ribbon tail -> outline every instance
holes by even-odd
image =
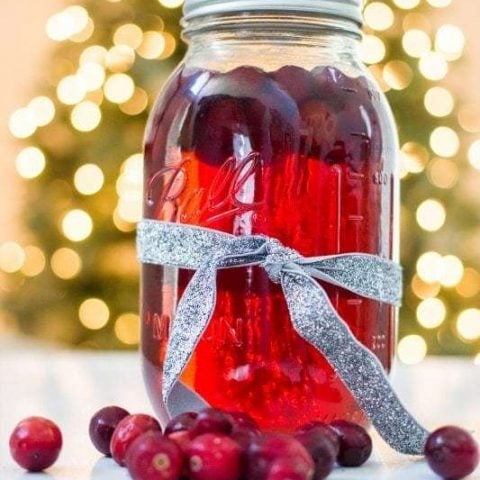
[[[381,364],[375,355],[358,342],[345,322],[337,313],[324,290],[315,280],[301,273],[286,272],[282,273],[282,285],[294,327],[301,337],[313,345],[324,355],[372,422],[378,432],[391,447],[401,453],[413,455],[422,455],[428,432],[412,416],[400,401],[388,380]]]
[[[188,389],[180,383],[180,377],[185,369],[198,343],[209,323],[216,303],[216,281],[217,263],[213,260],[197,270],[185,291],[178,305],[176,313],[171,330],[164,365],[162,392],[163,400],[170,415],[174,416],[186,404],[179,405],[180,398],[184,398],[185,393]],[[194,398],[190,398],[185,400],[191,408],[198,409],[205,405],[199,397]],[[194,323],[190,320],[194,318]]]

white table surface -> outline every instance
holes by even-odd
[[[88,424],[91,416],[97,409],[110,404],[118,404],[133,412],[152,412],[143,387],[137,354],[125,353],[92,353],[61,351],[22,344],[17,346],[0,341],[0,480],[120,480],[129,478],[126,471],[117,467],[111,459],[101,458],[91,445],[88,436]],[[456,424],[475,432],[480,431],[480,368],[468,360],[431,358],[419,365],[411,367],[398,366],[394,375],[394,382],[403,400],[427,428],[434,428],[448,424]],[[64,446],[58,462],[44,474],[27,474],[15,465],[9,456],[8,437],[17,422],[30,415],[43,415],[59,423],[64,436]],[[365,466],[359,469],[337,469],[330,479],[335,480],[437,480],[422,460],[417,460],[394,453],[376,437],[374,455]],[[480,479],[480,470],[469,478]]]

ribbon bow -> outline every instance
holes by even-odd
[[[422,453],[428,433],[407,411],[393,390],[377,357],[358,341],[335,309],[322,286],[315,279],[346,289],[361,296],[395,305],[400,305],[402,283],[400,267],[395,263],[376,256],[356,253],[321,257],[305,258],[295,251],[282,245],[278,240],[263,236],[234,236],[211,229],[144,219],[138,226],[137,243],[139,260],[144,263],[196,270],[179,303],[171,330],[164,366],[162,393],[169,414],[204,405],[203,401],[180,382],[180,377],[210,321],[216,302],[216,274],[218,269],[258,265],[264,268],[273,282],[281,284],[288,306],[293,326],[297,333],[324,355],[370,419],[381,436],[393,448],[402,453],[415,455]]]

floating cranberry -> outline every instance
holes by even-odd
[[[266,480],[310,480],[314,478],[313,470],[306,471],[302,468],[298,469],[296,465],[289,459],[279,459],[273,462],[270,467],[267,475]]]
[[[150,431],[141,435],[134,440],[128,449],[125,462],[129,472],[133,480],[178,480],[183,472],[184,462],[185,458],[183,453],[176,443],[166,437],[159,431]]]
[[[194,412],[185,412],[175,417],[170,420],[165,428],[165,435],[169,435],[171,433],[181,431],[189,430],[194,424],[198,414]]]
[[[312,429],[296,434],[296,439],[304,446],[311,456],[315,464],[315,473],[313,478],[316,480],[322,480],[328,477],[334,468],[337,456],[337,445],[329,439],[331,438],[325,434],[321,427],[312,427]]]
[[[53,465],[57,459],[61,450],[62,444],[62,435],[60,430],[56,424],[49,420],[41,417],[29,417],[18,423],[10,437],[9,445],[11,454],[13,458],[19,465],[27,470],[34,472],[39,472]]]
[[[90,420],[89,429],[89,435],[92,442],[96,449],[101,453],[107,456],[111,456],[110,447],[111,438],[116,427],[122,419],[129,415],[129,412],[122,408],[117,406],[108,406],[96,412]]]
[[[457,480],[469,475],[475,470],[479,463],[479,456],[478,445],[472,436],[466,431],[458,427],[452,426],[446,426],[431,433],[427,440],[425,448],[425,455],[428,463],[433,471],[443,478],[450,480]]]
[[[124,466],[126,454],[128,449],[135,439],[139,437],[140,435],[149,431],[161,431],[161,427],[156,419],[148,415],[142,414],[136,414],[132,415],[128,415],[119,422],[112,436],[110,446],[111,454],[113,458],[119,465]]]
[[[340,439],[337,433],[328,425],[322,422],[317,421],[313,421],[299,428],[296,433],[301,434],[312,430],[327,437],[330,441],[334,449],[335,459],[338,455],[340,450]]]
[[[227,436],[215,433],[208,433],[194,438],[187,451],[189,460],[188,469],[189,478],[192,480],[237,480],[241,477],[242,471],[242,449],[239,444]]]
[[[229,415],[223,411],[212,408],[207,408],[199,413],[190,429],[192,436],[195,437],[207,433],[220,433],[229,434],[232,432],[233,426],[232,421]]]
[[[363,427],[352,422],[341,420],[339,420],[332,423],[331,426],[339,436],[340,440],[340,451],[337,460],[338,464],[345,467],[356,467],[360,466],[366,462],[370,456],[372,451],[372,441],[369,435]]]
[[[271,74],[272,77],[280,86],[284,90],[297,102],[301,102],[314,95],[315,87],[314,79],[311,73],[300,67],[294,66],[286,66]]]
[[[250,480],[266,480],[273,463],[278,460],[283,459],[289,461],[296,470],[302,474],[307,475],[314,470],[314,463],[311,456],[302,444],[292,436],[281,434],[268,434],[253,440],[247,450],[247,478]]]

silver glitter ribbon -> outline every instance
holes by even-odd
[[[180,382],[180,377],[210,321],[216,302],[216,275],[218,269],[259,265],[265,269],[271,281],[281,284],[288,306],[293,326],[297,333],[324,355],[372,422],[378,432],[391,447],[402,453],[414,455],[422,454],[428,433],[407,411],[391,386],[377,357],[357,340],[346,323],[339,315],[330,301],[323,287],[315,279],[343,288],[361,296],[394,305],[400,305],[402,287],[401,268],[395,263],[373,255],[357,253],[306,258],[294,250],[283,246],[278,240],[263,236],[236,236],[205,228],[144,219],[138,226],[137,245],[139,259],[142,263],[196,270],[179,303],[171,329],[164,366],[162,392],[164,402],[170,414],[176,414],[189,409],[197,409],[205,404],[202,399]]]

